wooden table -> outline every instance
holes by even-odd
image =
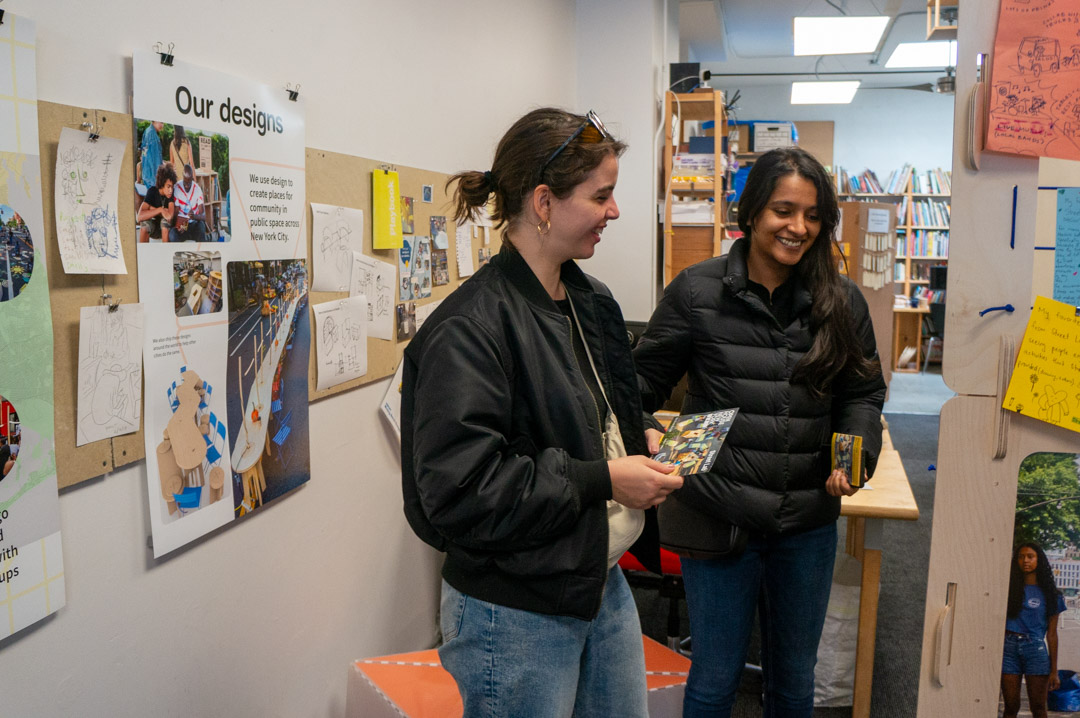
[[[847,552],[859,560],[862,566],[852,718],[867,718],[870,714],[870,704],[873,673],[884,520],[918,520],[919,512],[899,455],[893,447],[887,429],[883,433],[883,445],[874,476],[869,483],[873,490],[860,490],[854,496],[842,498],[841,515],[847,517]]]
[[[922,339],[922,316],[929,314],[929,306],[920,305],[919,307],[893,307],[893,327],[894,331],[892,361],[893,371],[900,372],[916,373],[922,365],[922,355],[921,351]],[[916,370],[898,367],[898,361],[901,353],[906,345],[916,347],[915,360]]]
[[[194,371],[189,369],[183,375],[181,385],[177,387],[176,396],[179,404],[169,421],[166,429],[176,463],[186,474],[200,467],[206,455],[206,445],[199,427],[197,415],[201,399],[197,389],[202,385],[201,379]]]

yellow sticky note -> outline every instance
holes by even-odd
[[[394,249],[403,247],[399,193],[399,180],[397,171],[375,169],[372,174],[373,210],[372,214],[373,228],[373,249]]]
[[[1040,296],[1036,300],[1024,336],[1005,398],[1003,408],[1080,433],[1080,319],[1074,306]]]

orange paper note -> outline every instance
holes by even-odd
[[[1001,0],[991,77],[986,144],[987,150],[1011,154],[1080,160],[1080,21],[1075,0]]]

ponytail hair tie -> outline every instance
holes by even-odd
[[[495,175],[490,171],[484,171],[484,178],[487,186],[490,192],[494,193],[497,188],[497,181]]]

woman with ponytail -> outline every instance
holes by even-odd
[[[660,408],[684,373],[688,381],[682,413],[740,408],[711,471],[691,477],[660,509],[661,544],[680,555],[693,639],[693,661],[685,694],[684,717],[730,716],[741,674],[755,610],[760,614],[766,716],[810,717],[813,711],[814,667],[831,585],[841,496],[855,493],[848,475],[830,469],[830,442],[833,432],[861,435],[866,475],[873,474],[881,444],[880,413],[886,393],[867,305],[856,284],[839,274],[830,245],[840,217],[835,192],[825,168],[804,150],[792,148],[767,152],[751,168],[738,208],[739,227],[744,233],[727,254],[687,268],[670,283],[634,353],[646,411]],[[656,449],[660,433],[650,430],[650,447]]]
[[[583,273],[575,261],[590,257],[608,224],[620,216],[613,194],[624,144],[613,138],[593,112],[583,116],[545,107],[526,114],[500,140],[491,170],[462,172],[451,178],[456,222],[468,220],[493,199],[493,219],[503,230],[503,249],[440,305],[405,349],[402,392],[402,478],[406,517],[419,538],[447,554],[442,574],[440,658],[462,693],[465,716],[611,716],[646,718],[645,674],[639,619],[627,583],[615,562],[628,549],[646,565],[660,570],[654,507],[683,482],[669,467],[647,458],[642,412],[630,348],[620,309],[604,285]]]

